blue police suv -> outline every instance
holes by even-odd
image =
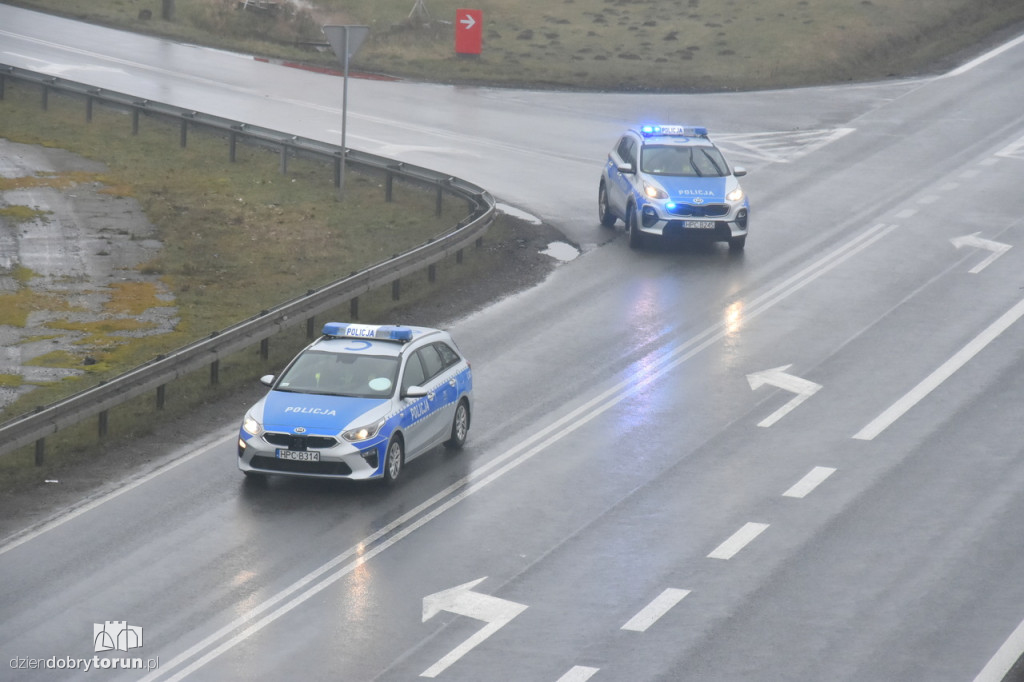
[[[737,178],[746,175],[746,170],[738,166],[730,168],[719,149],[710,141],[706,128],[674,125],[647,125],[626,131],[611,150],[599,185],[598,212],[601,225],[612,228],[620,218],[625,225],[630,247],[639,248],[647,234],[667,237],[682,236],[727,243],[733,252],[744,249],[748,230],[749,202]]]
[[[470,365],[447,332],[423,327],[334,323],[325,324],[322,337],[303,349],[276,378],[270,374],[261,379],[271,390],[245,414],[238,438],[238,468],[248,476],[275,474],[324,478],[381,479],[390,485],[398,479],[406,462],[441,444],[458,449],[467,439],[472,406],[472,378]]]

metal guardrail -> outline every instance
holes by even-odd
[[[35,442],[37,463],[41,462],[45,436],[100,414],[100,432],[105,430],[107,410],[155,389],[159,392],[168,382],[208,365],[214,377],[220,359],[306,321],[308,326],[315,316],[382,286],[398,282],[404,276],[425,269],[480,239],[494,220],[495,202],[488,192],[461,179],[383,157],[345,149],[346,164],[386,173],[389,200],[393,177],[437,188],[438,214],[443,193],[467,200],[470,212],[450,233],[281,305],[146,363],[106,382],[9,421],[0,424],[0,455]],[[181,145],[185,146],[189,126],[204,126],[228,134],[232,160],[237,139],[280,149],[282,173],[286,171],[289,155],[301,155],[334,162],[336,185],[342,157],[341,147],[136,97],[0,64],[0,99],[4,98],[6,78],[40,85],[44,110],[50,90],[86,98],[86,120],[91,119],[93,102],[130,109],[133,114],[133,132],[137,132],[139,114],[158,115],[181,121]]]

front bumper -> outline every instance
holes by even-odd
[[[726,241],[747,235],[750,209],[746,206],[733,207],[722,215],[716,216],[681,215],[670,213],[656,204],[649,203],[642,206],[637,217],[637,225],[641,232],[670,238],[679,237],[695,238],[710,241]]]
[[[290,475],[302,477],[365,480],[383,477],[383,461],[388,439],[379,437],[357,444],[341,441],[330,447],[310,447],[306,450],[319,452],[319,461],[301,461],[279,458],[278,451],[287,449],[268,442],[266,437],[276,435],[265,433],[256,437],[241,429],[238,441],[238,468],[245,473]]]

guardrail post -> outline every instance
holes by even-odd
[[[229,134],[229,161],[233,163],[236,161],[236,155],[237,135],[233,130]]]
[[[269,359],[269,338],[263,338],[260,343],[260,355],[261,359],[265,361]]]
[[[428,281],[433,284],[436,280],[436,264],[430,264],[428,267]]]
[[[334,154],[333,164],[334,178],[334,188],[341,188],[342,176],[342,155],[341,151],[336,151]]]
[[[91,124],[93,116],[93,107],[94,99],[92,95],[88,95],[86,101],[86,122]]]
[[[102,410],[98,416],[98,434],[99,438],[103,438],[107,436],[108,432],[108,410]]]
[[[0,100],[3,100],[5,97],[5,92],[6,78],[0,73]]]
[[[436,194],[436,200],[435,215],[440,217],[442,213],[442,209],[443,187],[439,182]]]
[[[183,114],[182,113],[182,117],[180,127],[180,147],[184,149],[187,145],[187,130],[188,124],[187,115]]]
[[[45,438],[40,438],[35,441],[35,451],[34,460],[35,466],[42,466],[44,462],[45,444]]]
[[[354,320],[358,319],[359,301],[359,296],[354,296],[350,301],[350,317]]]
[[[386,175],[385,194],[385,202],[392,202],[393,192],[393,181],[394,177],[393,173],[389,170]]]
[[[456,253],[456,263],[458,264],[462,264],[463,262],[463,249],[459,249]]]
[[[134,136],[138,135],[139,129],[139,115],[140,111],[138,107],[133,107],[132,114],[132,135]]]
[[[45,83],[42,87],[41,105],[43,110],[46,111],[48,110],[48,103],[49,87]]]
[[[315,335],[315,317],[311,317],[306,320],[306,331],[307,339],[310,340],[314,339]]]
[[[219,385],[219,360],[214,360],[210,366],[210,385]]]
[[[156,401],[156,405],[157,409],[162,410],[165,404],[166,385],[163,384],[157,387]]]
[[[400,300],[400,279],[395,279],[392,283],[392,300],[396,301]]]
[[[286,140],[281,143],[280,158],[280,166],[281,174],[287,174],[287,165],[290,146]],[[292,140],[296,139],[294,136]]]

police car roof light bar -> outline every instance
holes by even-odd
[[[708,133],[707,127],[697,126],[662,125],[645,125],[640,128],[641,134],[646,137],[663,135],[668,136],[707,137]]]
[[[370,338],[382,340],[396,341],[404,343],[413,339],[413,330],[407,327],[396,325],[367,325],[336,322],[329,322],[324,325],[322,332],[324,336],[338,338]]]

